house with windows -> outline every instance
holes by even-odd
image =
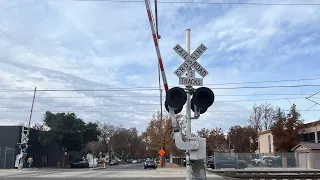
[[[267,131],[260,132],[258,135],[258,148],[257,153],[265,154],[268,155],[269,153],[271,156],[274,152],[273,140],[273,136],[271,130],[265,130]],[[316,143],[320,143],[320,120],[308,123],[305,124],[305,125],[303,133],[303,142]]]
[[[292,149],[294,152],[293,156],[296,162],[295,163],[297,167],[302,168],[320,169],[320,120],[304,124],[304,127],[302,136],[303,138],[302,142]],[[258,134],[258,150],[255,152],[263,156],[271,156],[275,155],[274,147],[273,142],[273,136],[271,130],[266,130]]]

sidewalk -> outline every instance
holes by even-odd
[[[182,166],[177,165],[179,164],[170,163],[166,162],[164,166],[165,167],[161,167],[160,163],[159,165],[158,163],[158,168],[161,169],[166,168],[167,170],[167,168],[171,169],[182,168]]]

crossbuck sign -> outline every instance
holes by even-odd
[[[202,86],[203,84],[203,79],[201,79],[208,75],[208,71],[204,68],[197,62],[196,61],[207,49],[206,45],[201,44],[191,55],[191,57],[178,43],[173,49],[174,51],[184,59],[184,61],[174,73],[175,73],[175,75],[179,77],[179,84],[181,85],[194,86]],[[195,70],[202,78],[195,78],[194,74]],[[187,70],[188,72],[187,77],[181,77]]]

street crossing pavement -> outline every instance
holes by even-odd
[[[140,178],[147,179],[176,179],[176,178],[180,179],[185,177],[185,169],[180,168],[174,169],[159,168],[155,170],[151,169],[143,170],[145,169],[140,169],[133,171],[132,170],[128,171],[123,171],[100,169],[95,170],[93,169],[27,169],[17,170],[19,169],[0,170],[0,179],[75,179],[83,179],[81,178],[90,179],[142,179]],[[219,180],[223,178],[214,174],[211,173],[207,174],[208,179],[214,179]]]

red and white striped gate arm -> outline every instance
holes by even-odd
[[[153,37],[155,47],[157,55],[158,61],[160,68],[161,73],[164,86],[166,93],[168,92],[168,85],[166,75],[165,73],[163,64],[159,47],[158,37],[157,36],[154,23],[153,20],[153,18],[151,10],[150,2],[149,0],[145,0],[145,3],[147,12],[150,25]]]

